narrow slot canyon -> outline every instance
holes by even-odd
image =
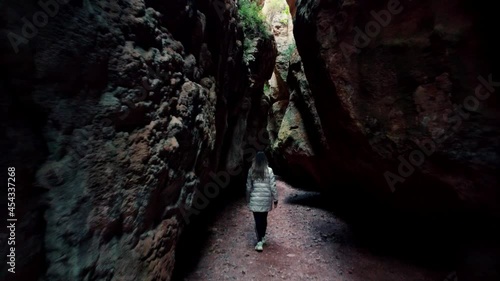
[[[0,280],[42,281],[93,280],[129,281],[290,280],[379,281],[500,281],[500,101],[497,91],[500,84],[500,45],[494,37],[498,23],[493,3],[464,1],[358,0],[57,0],[23,1],[7,0],[0,2],[0,46],[1,168],[3,172],[1,254],[4,258]],[[252,201],[254,190],[262,186],[266,186],[267,229],[263,243]]]

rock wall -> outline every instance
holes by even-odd
[[[5,154],[1,161],[2,167],[15,166],[19,180],[17,184],[18,256],[16,280],[120,280],[169,280],[174,266],[175,245],[187,221],[186,214],[203,191],[202,186],[210,180],[210,171],[246,165],[241,151],[250,146],[262,145],[262,138],[255,140],[254,136],[266,128],[266,120],[261,108],[263,83],[250,83],[269,79],[276,54],[273,40],[263,40],[254,57],[267,63],[250,69],[242,66],[242,32],[237,19],[237,10],[233,1],[193,1],[119,0],[99,1],[80,1],[47,1],[47,5],[3,0],[1,21],[2,39],[1,95],[2,119],[0,130]],[[6,256],[7,244],[2,243],[2,255]],[[7,272],[2,264],[2,274]]]
[[[498,64],[498,44],[491,40],[495,24],[491,5],[484,3],[477,4],[454,0],[442,1],[308,1],[298,0],[294,24],[294,34],[318,115],[316,124],[321,124],[328,145],[322,147],[312,146],[313,150],[321,151],[316,163],[324,169],[318,175],[324,187],[331,190],[349,189],[392,199],[401,208],[437,211],[445,211],[463,207],[498,215],[500,151],[499,100],[496,92],[500,79]],[[305,127],[314,126],[310,119]]]
[[[278,51],[276,62],[273,75],[269,81],[269,88],[266,94],[271,102],[271,108],[269,112],[267,129],[270,137],[270,151],[273,167],[279,175],[291,181],[305,189],[316,189],[323,184],[321,175],[325,170],[317,163],[318,156],[323,148],[328,146],[318,117],[314,99],[311,93],[307,79],[304,74],[302,62],[297,50],[293,32],[293,10],[295,1],[288,1],[282,0],[282,7],[277,8],[266,4],[263,9],[268,22],[272,27]],[[290,13],[285,12],[285,5],[289,5]]]

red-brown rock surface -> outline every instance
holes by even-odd
[[[482,79],[500,81],[498,66],[498,44],[492,41],[496,17],[488,4],[459,1],[347,1],[335,2],[318,0],[314,1],[298,1],[294,27],[295,38],[312,94],[313,101],[329,147],[313,145],[313,151],[323,169],[318,180],[336,190],[364,190],[393,200],[402,207],[433,210],[444,210],[459,206],[499,214],[500,119],[497,81],[487,85]],[[419,148],[432,142],[436,147],[434,152]],[[408,160],[413,167],[398,167]],[[310,120],[306,127],[314,127]]]

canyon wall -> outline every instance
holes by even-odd
[[[213,171],[239,170],[234,177],[244,177],[241,169],[252,155],[251,146],[258,149],[266,144],[266,100],[263,94],[263,82],[270,78],[276,55],[273,39],[260,39],[254,55],[256,62],[248,67],[243,64],[243,34],[237,18],[237,9],[233,1],[170,1],[142,0],[76,1],[6,2],[0,3],[2,14],[0,24],[2,40],[1,73],[1,146],[5,151],[1,161],[2,167],[15,166],[17,176],[17,273],[15,280],[170,280],[175,258],[175,245],[185,225],[194,214],[193,207],[207,190],[203,188],[212,180]],[[7,254],[7,244],[2,243],[2,257]],[[3,263],[2,274],[7,272]]]
[[[316,129],[306,135],[311,145],[310,158],[314,157],[316,166],[313,178],[327,190],[341,190],[357,194],[370,194],[390,201],[402,208],[446,212],[459,207],[499,215],[499,208],[500,129],[499,100],[496,92],[500,81],[498,46],[491,37],[495,32],[495,17],[492,6],[486,2],[476,3],[455,0],[439,1],[328,1],[324,0],[306,1],[300,0],[295,3],[294,35],[312,96],[304,94],[305,104],[313,105],[318,117],[304,119],[304,128],[323,128],[319,135]],[[310,170],[308,162],[303,160],[302,171]],[[301,110],[301,115],[307,114],[311,110]],[[326,144],[322,142],[321,134],[326,138]]]
[[[275,7],[266,4],[262,10],[272,28],[278,50],[278,54],[275,65],[273,75],[269,81],[269,88],[265,93],[268,97],[271,104],[269,113],[267,130],[268,130],[271,144],[269,150],[273,167],[277,173],[296,183],[302,182],[301,188],[314,190],[319,188],[323,183],[321,179],[321,167],[317,161],[317,149],[327,146],[322,127],[317,114],[314,102],[303,67],[301,59],[298,54],[293,33],[293,3],[283,1],[281,6]],[[290,4],[289,10],[283,9]]]

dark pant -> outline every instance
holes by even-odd
[[[268,212],[253,212],[254,217],[255,221],[255,225],[257,237],[257,241],[261,241],[264,236],[265,236],[267,227],[267,218]]]

